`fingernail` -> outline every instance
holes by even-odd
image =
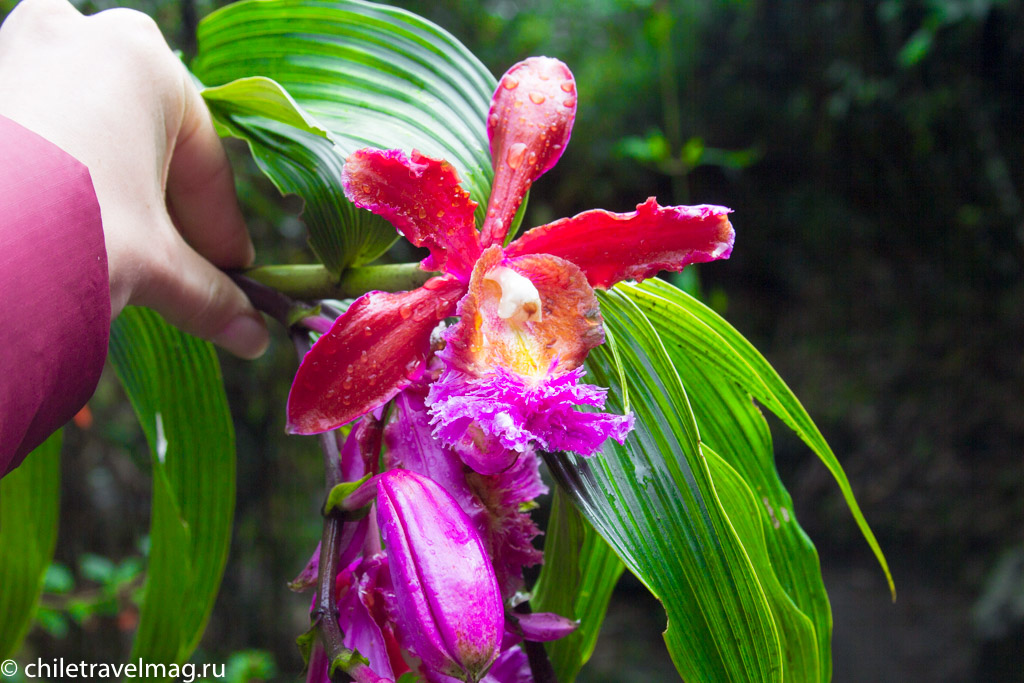
[[[212,341],[238,356],[247,359],[255,359],[262,355],[269,344],[269,335],[265,326],[262,321],[243,314],[232,319]]]

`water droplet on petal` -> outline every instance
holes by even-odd
[[[352,388],[352,379],[350,378],[346,378],[343,382],[342,384],[343,388],[347,390]]]
[[[576,99],[571,97],[565,99],[562,103],[564,107],[570,108],[575,107],[576,103]]]
[[[488,119],[488,123],[489,127],[496,127],[498,124],[500,119],[497,113],[491,113]]]
[[[412,309],[411,305],[407,304],[402,304],[399,309],[400,316],[404,319],[409,319],[412,315]]]
[[[436,217],[440,219],[444,217],[444,212],[443,210],[439,210],[436,214]]]
[[[537,160],[537,154],[534,152],[530,152],[528,156],[528,164],[532,166],[536,164]]]
[[[530,92],[529,97],[530,101],[538,105],[542,104],[546,101],[546,96],[541,93],[537,92]]]
[[[364,193],[369,193],[372,189],[370,185],[368,184],[362,184],[362,189]]]
[[[420,219],[422,219],[426,217],[426,213],[425,209],[421,207],[419,209],[417,214]]]
[[[502,83],[503,87],[508,90],[512,90],[518,87],[519,83],[517,79],[511,77],[507,77]]]
[[[513,144],[509,149],[506,156],[506,163],[511,169],[516,170],[521,165],[526,149],[526,144],[519,142]]]
[[[563,91],[567,93],[572,93],[574,90],[574,82],[570,81],[565,81],[559,86]]]
[[[369,326],[365,326],[364,328],[364,332],[367,337],[368,335],[368,337],[373,335],[373,331],[371,327]]]

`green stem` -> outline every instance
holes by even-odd
[[[261,266],[242,271],[245,276],[293,298],[306,300],[355,298],[369,291],[377,290],[393,292],[415,289],[437,274],[421,270],[417,263],[354,267],[345,270],[340,278],[319,264]]]

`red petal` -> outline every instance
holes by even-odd
[[[637,207],[637,212],[620,214],[601,210],[592,210],[530,230],[507,247],[506,253],[510,256],[532,253],[552,254],[573,262],[584,271],[591,286],[605,289],[625,279],[643,280],[663,270],[679,271],[689,264],[728,258],[732,251],[734,232],[728,218],[729,208],[709,205],[660,207],[653,197]]]
[[[525,377],[541,378],[548,375],[553,359],[559,358],[555,374],[567,372],[581,365],[590,349],[604,342],[602,321],[597,300],[583,273],[572,263],[550,255],[530,254],[513,259],[505,259],[499,246],[494,245],[486,250],[478,263],[466,295],[459,304],[460,320],[446,337],[448,346],[444,353],[447,361],[459,369],[472,375],[483,376],[500,367]],[[500,318],[498,308],[502,293],[501,286],[485,277],[501,265],[527,278],[537,290],[541,305],[540,319],[519,320]]]
[[[488,135],[495,174],[481,241],[484,246],[503,242],[515,214],[530,184],[557,163],[569,140],[576,112],[577,95],[573,75],[566,65],[556,59],[544,57],[532,57],[512,67],[502,78],[493,96],[488,118]]]
[[[466,288],[451,275],[431,279],[417,290],[397,293],[371,292],[357,299],[305,356],[298,370],[289,395],[287,409],[288,420],[287,429],[290,433],[313,434],[336,428],[382,405],[421,374],[429,349],[429,335],[439,321],[452,314]]]
[[[364,148],[350,155],[342,172],[342,181],[346,195],[357,206],[367,209],[389,221],[413,244],[430,249],[431,255],[422,264],[426,270],[439,270],[454,274],[466,281],[481,250],[473,213],[477,205],[460,185],[457,172],[448,162],[427,157],[414,150],[409,158],[400,150],[379,150]]]

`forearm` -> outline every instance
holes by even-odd
[[[0,476],[19,465],[25,455],[83,406],[96,386],[106,354],[110,320],[110,294],[100,210],[88,170],[70,155],[9,119],[0,116]]]

